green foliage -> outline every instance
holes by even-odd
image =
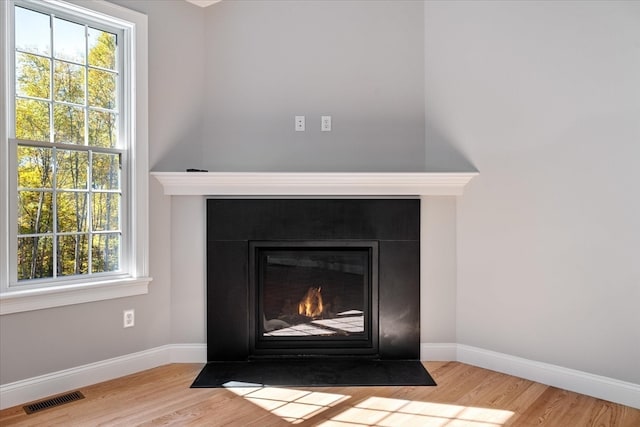
[[[16,138],[25,140],[68,144],[69,149],[18,144],[17,154],[18,194],[18,280],[115,271],[119,269],[121,240],[120,229],[121,207],[120,178],[120,154],[100,152],[100,148],[118,148],[117,129],[118,114],[117,110],[116,35],[89,28],[88,66],[30,53],[16,51],[16,105],[15,114]],[[76,146],[88,146],[90,149],[77,150]]]

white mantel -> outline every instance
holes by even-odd
[[[447,172],[395,172],[361,173],[309,172],[150,172],[162,184],[166,195],[201,195],[236,196],[240,195],[295,196],[346,196],[350,195],[367,196],[406,196],[410,195],[425,196],[462,195],[464,187],[478,172],[451,173]]]

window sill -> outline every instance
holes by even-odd
[[[147,277],[140,278],[128,278],[98,282],[86,284],[60,286],[52,288],[45,288],[26,290],[11,291],[0,294],[0,315],[78,304],[146,294],[148,293],[148,285],[153,278]]]

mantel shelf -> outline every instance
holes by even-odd
[[[150,172],[163,185],[165,195],[240,196],[394,196],[461,195],[465,186],[473,177],[477,176],[478,172],[436,172],[383,172],[377,173],[291,172]]]

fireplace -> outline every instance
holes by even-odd
[[[420,199],[395,198],[373,199],[266,199],[207,199],[207,351],[209,361],[247,360],[252,358],[333,356],[390,359],[419,359],[419,289]]]
[[[377,354],[378,325],[378,241],[262,241],[249,243],[249,294],[251,310],[249,324],[255,328],[249,335],[251,355],[275,355],[295,353],[299,355],[326,354],[340,354],[346,348],[353,354]]]

